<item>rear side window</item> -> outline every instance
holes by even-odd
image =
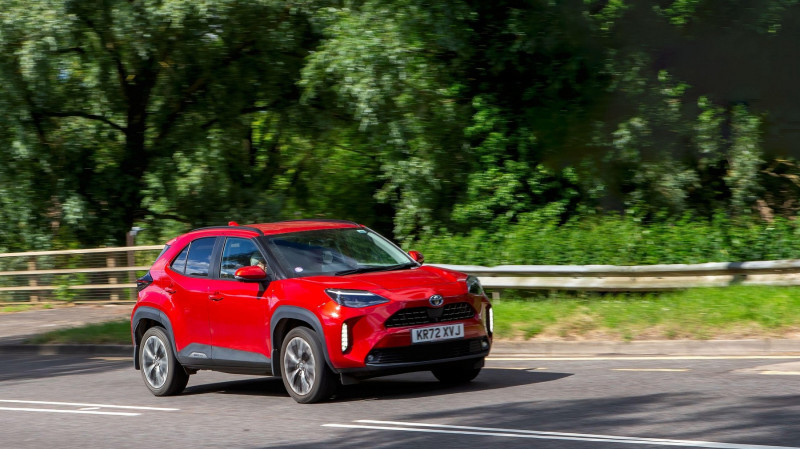
[[[211,263],[211,259],[216,239],[215,237],[197,239],[193,241],[182,250],[174,260],[171,266],[174,271],[190,276],[208,277]]]
[[[190,245],[186,263],[185,274],[189,276],[199,276],[208,277],[210,269],[212,254],[216,239],[214,236],[210,238],[203,238],[193,241]]]

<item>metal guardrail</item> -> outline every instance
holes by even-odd
[[[477,276],[485,288],[491,290],[514,289],[611,291],[654,291],[701,287],[721,287],[733,285],[800,286],[800,260],[785,260],[741,262],[726,262],[695,264],[670,264],[635,266],[593,265],[574,266],[526,265],[509,265],[492,267],[436,264],[437,266],[463,272]]]
[[[593,265],[507,265],[492,267],[437,264],[433,266],[456,270],[477,276],[487,290],[491,291],[496,298],[503,289],[571,290],[600,291],[654,291],[701,287],[715,287],[737,285],[800,286],[800,259],[792,260],[758,261],[734,263],[672,264],[635,266]],[[0,303],[126,302],[135,301],[135,279],[145,273],[161,249],[161,245],[76,250],[0,253]]]

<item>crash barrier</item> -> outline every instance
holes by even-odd
[[[787,286],[800,285],[800,260],[764,261],[630,266],[596,265],[508,265],[492,267],[436,264],[432,265],[468,273],[478,277],[485,288],[497,297],[500,291],[508,289],[531,290],[624,291],[653,291],[700,287],[714,287],[736,285],[756,285]],[[106,302],[117,303],[136,301],[135,279],[143,275],[164,246],[152,245],[74,250],[0,253],[0,305],[11,303],[91,303]]]
[[[654,291],[704,287],[722,287],[736,285],[789,286],[800,285],[800,260],[785,260],[738,262],[720,262],[696,264],[668,264],[633,266],[595,265],[508,265],[492,267],[465,265],[435,265],[443,268],[447,268],[471,274],[478,277],[485,289],[497,291],[507,289],[567,290],[586,291]]]

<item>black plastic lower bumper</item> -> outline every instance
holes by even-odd
[[[373,350],[368,354],[365,367],[337,370],[343,377],[347,376],[357,379],[417,371],[430,370],[440,366],[472,360],[482,363],[484,358],[489,355],[491,344],[487,337],[473,339],[431,343],[408,346],[387,348],[378,348]]]

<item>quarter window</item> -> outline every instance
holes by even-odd
[[[189,245],[187,245],[178,255],[174,260],[171,266],[173,270],[179,273],[184,274],[185,271],[187,255],[188,255]]]
[[[221,279],[234,279],[235,271],[244,266],[259,266],[266,270],[266,266],[264,258],[252,240],[240,238],[227,238],[222,256],[220,275]]]

